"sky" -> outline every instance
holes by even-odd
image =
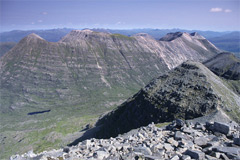
[[[0,32],[14,30],[44,29],[61,28],[73,28],[77,29],[88,28],[130,29],[143,28],[149,28],[168,29],[177,28],[195,30],[229,31],[240,31],[240,0],[0,0]]]

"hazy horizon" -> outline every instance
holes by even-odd
[[[2,31],[1,29],[0,33],[15,31],[29,31],[33,30],[31,31],[52,30],[64,29],[69,30],[78,30],[91,29],[89,30],[94,29],[98,29],[102,30],[100,29],[107,30],[149,30],[147,29],[152,30],[182,30],[191,31],[195,32],[194,31],[213,32],[240,32],[240,28],[239,30],[226,30],[222,31],[210,30],[191,29],[179,28],[121,28],[123,29],[115,28],[117,29],[111,28],[69,28],[63,27],[65,28],[43,28],[45,29],[41,28],[27,29],[17,29]]]
[[[227,31],[240,31],[240,0],[167,0],[138,0],[97,0],[41,0],[0,0],[0,26],[1,32],[16,30],[33,30],[59,28],[72,28],[76,29],[91,28],[120,29],[143,29],[147,28],[160,29],[168,29],[179,28],[189,30],[214,31],[220,32]]]

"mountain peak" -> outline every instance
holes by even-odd
[[[190,33],[190,37],[191,36],[198,39],[206,39],[198,33],[196,32],[192,32],[194,33]]]
[[[89,39],[96,37],[94,38],[99,37],[105,37],[109,35],[109,33],[99,32],[93,31],[89,29],[86,29],[82,30],[73,30],[68,34],[61,39],[60,42],[69,42],[73,43],[76,42],[80,42],[84,39],[88,39],[91,38]]]
[[[38,35],[34,33],[32,33],[28,35],[22,39],[19,43],[20,44],[37,43],[38,42],[47,42],[47,41]]]
[[[159,76],[159,77],[152,81],[132,97],[123,103],[118,108],[107,114],[98,121],[96,125],[99,127],[97,132],[95,138],[106,138],[113,137],[131,130],[132,129],[147,125],[152,122],[159,123],[168,122],[178,118],[183,119],[190,119],[210,115],[215,115],[218,111],[230,118],[239,122],[240,120],[238,116],[240,112],[239,109],[240,99],[233,91],[229,89],[221,79],[212,73],[209,69],[199,62],[187,61],[170,71]]]
[[[200,35],[196,32],[190,33],[190,34],[186,32],[176,32],[174,33],[169,33],[165,36],[160,39],[160,41],[172,41],[178,38],[183,37],[181,38],[192,39],[205,39],[204,37]]]
[[[38,39],[45,40],[43,38],[38,35],[34,33],[32,33],[27,36],[26,37],[26,38],[31,39]]]
[[[153,37],[146,33],[138,33],[132,36],[135,37],[141,37],[152,38],[153,40]]]
[[[93,31],[89,29],[84,29],[82,30],[73,30],[70,32],[77,33],[92,33]]]
[[[177,32],[173,33],[169,33],[160,39],[160,41],[170,41],[174,40],[179,37],[180,37],[185,33],[181,32]]]

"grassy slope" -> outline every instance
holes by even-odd
[[[209,82],[211,83],[214,90],[221,99],[222,103],[223,101],[224,108],[223,108],[226,112],[228,116],[229,116],[239,123],[240,121],[240,97],[232,91],[232,89],[227,82],[223,80],[217,76],[205,67],[201,66],[202,69],[207,77]]]
[[[36,152],[40,152],[44,150],[47,150],[55,148],[59,148],[68,144],[80,136],[80,132],[88,124],[94,124],[98,117],[102,114],[109,110],[111,110],[119,104],[113,104],[108,107],[104,106],[100,106],[97,105],[102,96],[96,98],[83,105],[61,107],[61,108],[56,107],[51,110],[51,112],[42,114],[28,116],[27,114],[30,110],[22,110],[18,115],[0,114],[1,119],[0,122],[0,138],[1,142],[0,153],[0,159],[4,159],[8,157],[13,154],[26,152],[32,149]],[[110,92],[111,96],[106,101],[112,102],[113,100],[122,99],[126,98],[136,91],[127,92],[119,99],[119,93],[123,93],[122,88],[116,88]],[[75,133],[78,137],[72,137]],[[95,108],[90,106],[98,106]],[[102,93],[102,91],[98,91]]]

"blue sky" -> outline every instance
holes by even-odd
[[[15,29],[19,29],[23,30],[32,29],[67,28],[75,28],[79,29],[84,28],[105,28],[120,29],[143,28],[150,28],[169,29],[173,28],[205,30],[224,31],[240,30],[240,0],[0,0],[0,26],[1,31],[7,31]]]

